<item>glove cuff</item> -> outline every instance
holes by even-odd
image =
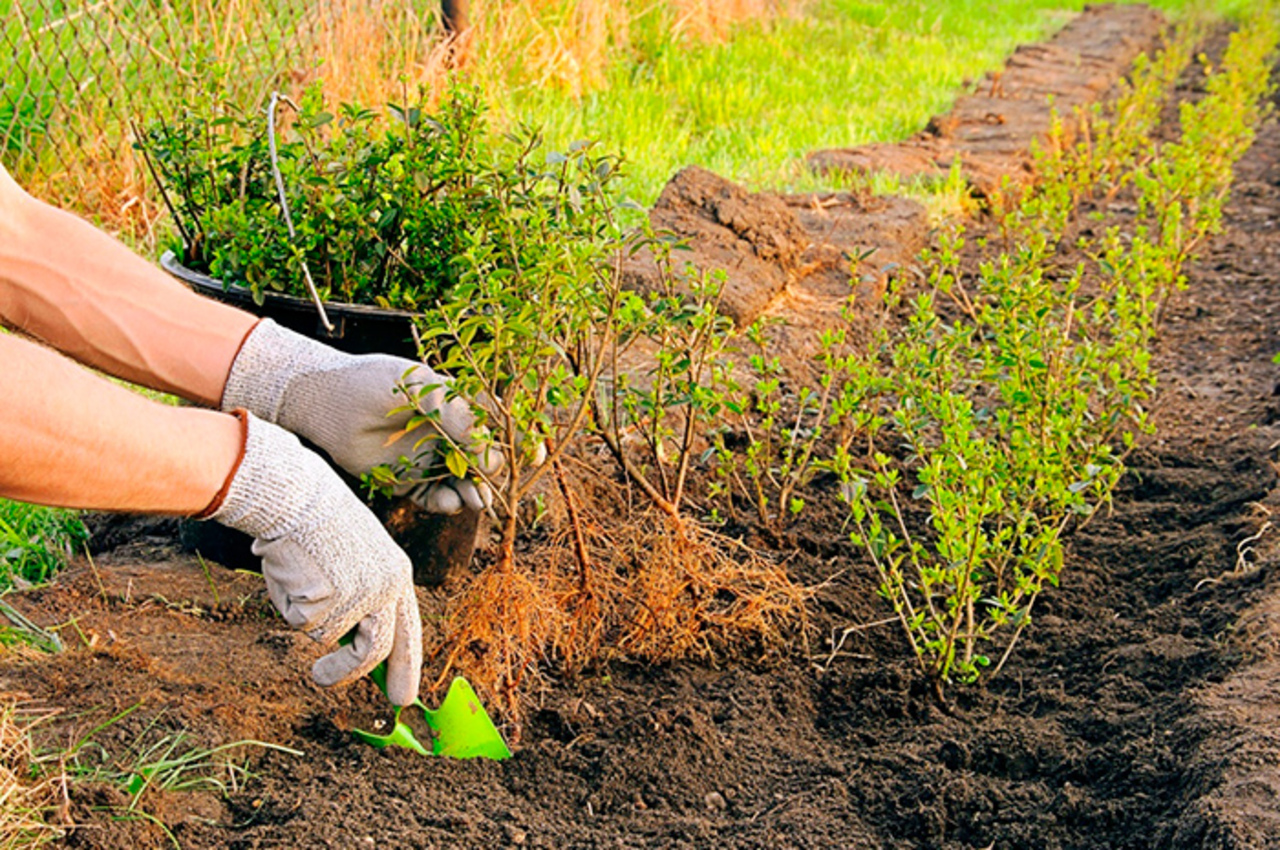
[[[221,509],[231,485],[239,470],[245,456],[248,440],[249,414],[244,408],[238,408],[228,412],[238,420],[241,434],[240,447],[236,458],[223,484],[206,507],[192,517],[196,520],[204,520],[209,519]]]
[[[240,459],[224,488],[221,500],[202,516],[266,541],[277,539],[289,533],[307,513],[306,508],[312,506],[335,486],[346,489],[319,456],[304,448],[295,436],[242,410],[245,432],[245,440]]]
[[[334,367],[350,357],[329,346],[282,327],[270,319],[262,319],[247,334],[232,364],[223,392],[220,408],[225,411],[243,408],[260,419],[273,424],[279,423],[286,392],[295,376]]]

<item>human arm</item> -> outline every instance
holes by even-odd
[[[84,364],[132,382],[210,406],[218,406],[228,373],[241,343],[257,320],[252,315],[195,294],[116,240],[85,221],[30,197],[0,168],[0,324],[17,327]]]
[[[38,344],[10,335],[0,335],[0,496],[47,505],[90,509],[194,515],[210,504],[228,476],[240,448],[240,429],[233,417],[207,410],[161,405],[103,379]]]
[[[446,380],[414,361],[378,355],[354,357],[264,321],[240,310],[197,295],[89,223],[28,196],[0,166],[0,324],[18,328],[87,365],[132,382],[226,410],[240,406],[313,442],[356,477],[408,455],[427,468],[438,459],[433,449],[413,450],[424,431],[394,439],[411,414],[388,416],[389,411],[405,402],[395,388],[408,369],[416,372],[409,384],[435,384]],[[487,464],[473,446],[471,409],[465,400],[445,401],[443,389],[423,401],[424,408],[440,410],[438,421],[449,442],[474,452],[477,468],[494,473],[496,452]],[[484,485],[448,477],[413,494],[430,510],[451,514],[465,505],[479,510],[489,499]]]
[[[285,431],[241,412],[239,417],[207,410],[164,406],[108,382],[38,344],[9,335],[0,335],[0,496],[67,507],[204,515],[254,536],[271,600],[289,623],[327,645],[355,627],[355,641],[319,659],[312,671],[320,685],[340,684],[361,676],[384,658],[388,663],[388,694],[401,706],[416,699],[421,667],[421,628],[408,560],[369,511],[322,460]]]

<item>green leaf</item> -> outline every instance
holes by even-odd
[[[469,468],[469,464],[466,457],[460,451],[452,450],[446,455],[445,460],[446,465],[451,474],[459,478],[464,478]]]
[[[306,129],[313,129],[326,125],[333,121],[334,117],[330,112],[323,111],[312,116],[304,122],[301,122]]]

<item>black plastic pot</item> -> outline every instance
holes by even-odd
[[[201,294],[232,305],[353,354],[384,353],[416,359],[418,355],[410,313],[353,304],[328,302],[324,305],[334,332],[326,331],[311,301],[267,292],[262,305],[256,304],[249,290],[239,286],[225,287],[220,281],[184,267],[171,251],[161,257],[161,265],[167,272]],[[376,499],[371,507],[413,562],[415,584],[431,587],[440,585],[452,572],[467,567],[473,555],[480,526],[480,513],[465,509],[452,517],[427,513],[408,499]],[[181,524],[180,539],[186,549],[233,568],[259,570],[260,561],[250,550],[250,537],[215,523],[188,521]],[[353,490],[359,483],[338,469]]]
[[[416,359],[418,352],[413,332],[413,313],[355,304],[326,301],[324,308],[334,329],[331,333],[323,326],[314,304],[308,300],[267,291],[261,305],[255,303],[250,289],[239,286],[225,287],[221,281],[185,267],[172,251],[165,251],[159,263],[167,272],[199,293],[263,317],[270,318],[282,326],[332,345],[340,350],[353,354],[384,353]]]

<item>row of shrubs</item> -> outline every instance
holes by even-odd
[[[818,499],[846,504],[853,537],[880,574],[880,589],[937,693],[1007,660],[1042,590],[1057,583],[1065,561],[1062,538],[1106,504],[1138,436],[1152,427],[1146,412],[1157,386],[1150,351],[1163,303],[1184,283],[1184,266],[1219,225],[1232,170],[1260,119],[1277,32],[1271,17],[1257,14],[1236,33],[1199,102],[1182,105],[1180,140],[1161,143],[1155,131],[1177,80],[1191,61],[1199,32],[1180,31],[1155,58],[1140,60],[1120,98],[1087,114],[1064,116],[1039,158],[1038,181],[1028,190],[1007,189],[992,201],[999,237],[979,247],[986,259],[975,273],[962,260],[972,252],[958,228],[924,257],[925,280],[899,278],[886,295],[887,322],[869,346],[852,331],[865,305],[847,305],[847,323],[821,333],[814,369],[801,376],[783,368],[768,324],[738,330],[718,312],[721,277],[682,266],[670,239],[646,230],[638,210],[618,196],[622,160],[587,143],[550,151],[533,128],[497,138],[487,129],[480,97],[459,89],[434,108],[397,106],[384,116],[348,105],[328,112],[318,89],[303,98],[281,138],[272,140],[261,116],[219,114],[210,106],[148,129],[139,141],[170,198],[184,262],[257,292],[290,288],[307,265],[325,296],[414,310],[425,357],[454,377],[454,392],[471,399],[507,463],[494,488],[502,542],[494,558],[451,605],[437,662],[442,682],[459,667],[517,717],[522,693],[551,669],[574,671],[609,656],[661,660],[748,646],[765,650],[804,630],[806,591],[773,559],[726,533],[746,522],[779,532]],[[1123,230],[1110,223],[1095,240],[1063,244],[1084,209],[1102,216],[1117,195],[1138,200],[1137,222]],[[662,283],[644,295],[621,288],[620,262],[641,250],[655,255]],[[450,471],[480,476],[461,452],[444,448]],[[291,237],[283,221],[277,174],[297,228]],[[425,413],[415,419],[426,444],[440,439]],[[382,469],[369,482],[388,487],[403,470]],[[1064,275],[1058,261],[1069,251],[1080,260]]]

